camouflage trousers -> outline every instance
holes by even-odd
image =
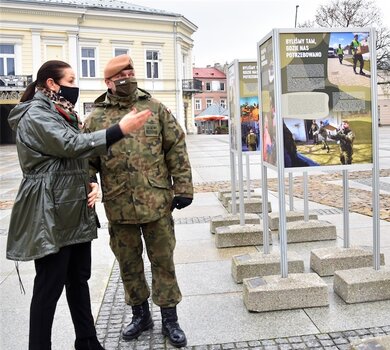
[[[143,240],[145,243],[146,251],[151,264],[152,278],[152,296],[153,302],[161,307],[173,307],[179,303],[182,297],[176,278],[173,254],[176,242],[172,215],[163,217],[156,221],[144,224],[109,224],[110,242],[110,246],[119,263],[121,275],[125,291],[125,299],[126,303],[132,306],[139,305],[149,298],[150,294],[150,290],[145,277],[143,257]]]
[[[340,150],[340,160],[341,164],[352,164],[352,156],[353,152],[348,150]]]

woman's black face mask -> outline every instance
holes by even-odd
[[[60,85],[60,89],[58,93],[58,95],[62,96],[63,97],[68,101],[74,105],[75,105],[78,99],[79,95],[79,88],[77,87],[71,87]]]

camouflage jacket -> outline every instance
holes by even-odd
[[[106,92],[95,101],[94,109],[85,121],[85,127],[87,131],[93,131],[108,127],[116,123],[134,107],[139,111],[150,109],[153,114],[141,129],[128,135],[118,142],[110,147],[108,154],[90,160],[90,177],[100,173],[104,205],[108,220],[113,223],[141,224],[154,221],[169,213],[173,195],[178,195],[193,198],[192,172],[186,148],[185,135],[179,124],[168,109],[144,90],[138,89],[138,97],[134,102],[118,97]]]

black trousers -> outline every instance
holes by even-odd
[[[35,260],[35,266],[36,274],[34,282],[33,293],[30,310],[29,350],[51,350],[51,333],[55,310],[58,301],[65,285],[67,299],[76,335],[76,338],[85,338],[95,336],[96,332],[92,315],[88,282],[91,274],[91,242],[62,247],[58,253],[49,255],[40,259]]]

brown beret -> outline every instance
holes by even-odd
[[[106,65],[106,66],[104,70],[104,78],[106,79],[110,78],[127,68],[130,69],[130,68],[134,68],[133,62],[129,55],[125,54],[122,54],[111,59]]]

